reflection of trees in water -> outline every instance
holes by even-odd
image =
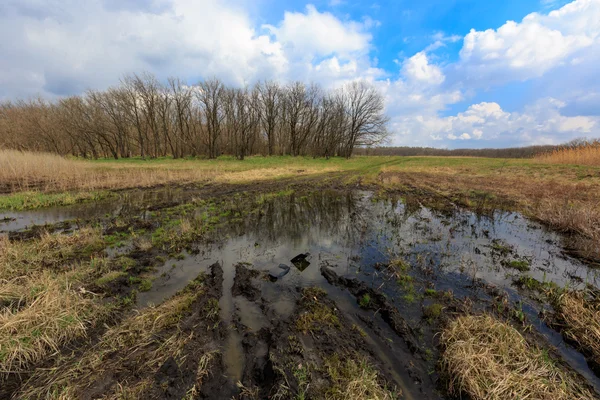
[[[341,239],[349,243],[358,240],[365,229],[366,220],[362,215],[365,211],[365,207],[360,206],[360,194],[348,192],[320,191],[306,194],[300,194],[294,193],[288,196],[276,197],[259,207],[259,212],[253,214],[243,222],[233,227],[237,234],[253,234],[262,242],[296,241],[311,235],[322,237]]]

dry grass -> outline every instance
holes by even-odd
[[[322,173],[339,170],[339,166],[324,167],[317,165],[305,165],[304,159],[300,158],[292,162],[281,163],[260,158],[254,159],[250,158],[243,162],[223,160],[211,161],[189,160],[152,160],[148,161],[130,160],[95,162],[67,159],[53,154],[0,150],[0,193],[11,193],[29,191],[39,191],[46,192],[118,189],[138,187],[148,187],[172,183],[184,184],[210,182],[225,183],[240,183]]]
[[[553,303],[558,314],[558,318],[562,326],[563,334],[571,340],[579,344],[583,351],[589,355],[596,365],[600,365],[600,300],[597,295],[580,292],[565,292],[558,297]]]
[[[100,229],[83,228],[70,235],[45,233],[38,239],[26,242],[16,241],[11,241],[5,236],[0,237],[0,282],[13,279],[19,277],[33,274],[45,269],[63,270],[74,267],[68,263],[71,259],[88,258],[95,253],[104,250],[105,244],[102,239]]]
[[[23,152],[11,150],[0,150],[0,192],[8,193],[33,190],[50,191],[116,189],[134,187],[146,187],[169,183],[185,183],[205,181],[215,176],[216,172],[204,169],[193,168],[183,169],[166,168],[157,162],[148,166],[122,163],[100,165],[84,161],[66,159],[57,155],[43,153]]]
[[[590,165],[596,166],[600,166],[600,142],[597,141],[574,147],[566,147],[558,149],[546,154],[541,155],[535,158],[543,162],[558,164]]]
[[[530,161],[507,160],[507,165],[499,163],[488,165],[485,160],[460,160],[454,165],[445,167],[424,165],[401,168],[392,167],[384,168],[379,184],[391,188],[410,186],[438,194],[473,208],[493,208],[502,207],[519,211],[544,223],[559,231],[575,235],[569,245],[583,256],[600,260],[600,171],[592,166],[581,170],[570,167],[541,164]]]
[[[103,272],[107,266],[104,259],[90,258],[93,253],[104,248],[99,231],[92,229],[83,229],[70,236],[58,234],[44,234],[41,238],[26,242],[11,242],[5,237],[0,238],[0,339],[0,378],[5,379],[11,374],[26,371],[33,365],[37,364],[72,340],[86,336],[88,329],[108,314],[108,308],[100,304],[96,297],[85,289],[86,283],[92,280],[94,276]]]
[[[449,392],[453,395],[466,394],[475,400],[537,399],[570,400],[596,398],[593,394],[579,383],[574,376],[561,369],[545,352],[529,344],[521,334],[511,326],[488,315],[479,316],[461,316],[450,323],[440,336],[440,342],[444,349],[442,359],[442,369],[449,378]]]
[[[37,372],[30,381],[35,385],[26,384],[17,395],[23,398],[39,398],[68,399],[77,398],[105,374],[116,376],[121,372],[126,372],[125,380],[113,382],[112,391],[105,394],[109,398],[118,398],[120,394],[136,395],[145,389],[144,379],[137,383],[125,381],[132,376],[143,376],[152,375],[170,357],[178,357],[182,355],[185,344],[192,340],[194,335],[186,334],[176,328],[183,315],[197,298],[203,294],[202,285],[195,281],[194,288],[168,300],[156,307],[150,307],[126,319],[119,325],[108,330],[102,337],[99,343],[89,348],[79,357],[66,359],[49,374],[45,371]],[[206,368],[207,363],[199,363],[199,369]],[[200,379],[206,375],[203,369],[199,373]]]
[[[325,360],[325,367],[332,383],[325,396],[329,400],[344,400],[348,399],[365,400],[389,400],[401,397],[399,394],[395,394],[386,388],[377,370],[370,365],[365,359],[354,360],[349,358],[342,361],[337,355]]]
[[[64,281],[58,279],[45,272],[31,287],[25,289],[36,290],[38,294],[30,294],[28,301],[25,305],[14,310],[10,307],[5,307],[0,313],[0,377],[8,378],[11,374],[27,371],[29,366],[44,360],[49,355],[59,350],[61,346],[72,340],[85,336],[90,326],[106,315],[106,309],[93,299],[73,287],[66,276]]]

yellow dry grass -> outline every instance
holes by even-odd
[[[126,319],[119,325],[106,331],[98,344],[87,349],[82,356],[66,359],[49,374],[44,371],[37,371],[30,381],[36,384],[26,384],[17,395],[21,398],[50,398],[63,400],[77,398],[98,379],[102,379],[104,373],[117,375],[119,371],[127,370],[128,377],[154,373],[168,358],[181,356],[185,344],[193,339],[194,335],[186,334],[178,329],[168,335],[164,334],[166,330],[176,328],[183,314],[203,292],[202,287],[195,284],[194,289],[174,297],[155,307],[150,307]],[[105,394],[105,398],[120,398],[120,394],[139,395],[145,388],[146,381],[136,383],[124,381],[114,382],[112,390]],[[200,379],[205,375],[204,371],[198,371]]]
[[[85,227],[70,235],[45,233],[38,239],[26,242],[16,241],[11,241],[5,236],[0,236],[0,282],[36,273],[44,269],[55,269],[60,267],[64,270],[69,267],[75,267],[65,262],[76,257],[85,257],[104,249],[105,245],[99,230]]]
[[[205,169],[191,168],[184,169],[166,168],[158,162],[149,166],[122,163],[103,165],[98,165],[84,161],[67,159],[57,155],[44,153],[22,152],[11,150],[0,150],[0,190],[4,192],[13,192],[34,190],[45,191],[116,189],[135,187],[147,187],[170,183],[180,183],[203,182],[215,176],[217,172]]]
[[[8,378],[10,374],[28,371],[28,367],[42,361],[49,355],[58,351],[62,345],[75,339],[85,336],[90,326],[105,315],[105,309],[91,297],[73,287],[66,276],[59,280],[47,272],[23,289],[37,292],[28,294],[29,300],[22,307],[4,307],[0,313],[0,377]]]
[[[98,230],[85,228],[72,235],[44,234],[41,238],[26,242],[11,242],[5,237],[0,238],[0,339],[0,380],[7,378],[12,374],[27,371],[32,366],[42,361],[70,341],[86,336],[88,329],[98,321],[106,316],[108,308],[101,305],[97,298],[85,289],[85,283],[90,281],[92,277],[103,272],[105,267],[105,260],[89,257],[96,251],[104,247]]]
[[[489,315],[461,316],[452,321],[439,337],[443,347],[442,368],[449,379],[449,392],[453,395],[467,394],[472,400],[504,400],[508,399],[555,400],[595,399],[594,395],[579,383],[573,375],[562,369],[543,351],[528,343],[520,333],[508,324],[500,321]]]
[[[327,391],[325,397],[328,400],[343,400],[347,399],[366,400],[391,400],[401,397],[400,394],[394,394],[383,385],[381,377],[375,368],[369,364],[367,360],[360,358],[356,360],[349,358],[341,360],[337,355],[325,360],[325,365],[328,375],[332,381],[332,385]]]
[[[573,341],[579,344],[584,351],[590,356],[597,365],[600,365],[600,299],[592,295],[588,296],[583,292],[565,292],[558,297],[554,303],[559,319],[562,324],[562,328],[564,335]]]
[[[600,166],[600,142],[598,141],[575,147],[568,147],[557,149],[549,153],[541,155],[535,158],[541,161],[548,163],[563,164],[586,165]]]

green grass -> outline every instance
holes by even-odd
[[[6,210],[19,211],[42,208],[57,206],[65,206],[79,203],[103,200],[115,195],[107,191],[95,191],[93,192],[74,192],[52,193],[30,192],[21,192],[8,195],[4,195],[0,196],[0,210]]]
[[[371,299],[369,294],[365,294],[360,298],[359,303],[360,307],[363,308],[368,308],[371,303]]]
[[[526,272],[530,270],[530,265],[528,261],[522,260],[512,260],[505,265],[510,268],[515,269],[521,272]]]

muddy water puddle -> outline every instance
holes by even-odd
[[[590,369],[582,355],[564,342],[561,335],[537,316],[547,306],[515,285],[516,279],[531,278],[543,283],[572,288],[600,287],[599,272],[563,252],[561,236],[516,213],[498,212],[484,216],[451,205],[443,209],[428,208],[409,198],[379,198],[373,192],[323,190],[312,192],[287,192],[245,200],[253,212],[215,210],[225,219],[189,249],[159,264],[152,272],[152,286],[148,291],[136,293],[136,306],[140,309],[159,304],[183,289],[201,273],[209,274],[216,262],[223,270],[222,288],[219,279],[219,326],[224,334],[219,343],[223,372],[228,383],[221,392],[224,399],[240,393],[236,383],[260,380],[267,385],[272,379],[274,354],[281,354],[282,344],[293,347],[294,327],[304,315],[300,310],[307,299],[304,288],[320,288],[341,318],[335,323],[341,331],[339,339],[313,332],[301,336],[303,347],[326,353],[336,353],[336,346],[365,346],[360,349],[374,359],[389,381],[408,399],[443,398],[437,383],[435,337],[440,328],[434,306],[448,304],[447,299],[469,299],[475,311],[497,307],[498,297],[508,298],[502,307],[518,307],[535,330],[554,346],[564,361],[583,376],[600,393],[600,380]],[[39,225],[82,219],[109,219],[120,216],[133,217],[154,223],[142,236],[168,221],[170,205],[153,214],[152,205],[185,203],[195,197],[194,191],[169,190],[129,192],[117,199],[54,209],[1,215],[0,231],[13,232]],[[134,248],[132,241],[106,251],[110,259],[125,255]],[[206,212],[202,207],[228,207],[216,202],[200,206],[189,213],[198,216]],[[359,332],[360,344],[345,331]]]
[[[8,211],[0,211],[0,233],[4,233],[18,231],[36,226],[51,225],[66,221],[87,220],[104,217],[115,217],[121,215],[143,215],[148,207],[161,203],[168,203],[181,201],[194,197],[194,191],[177,188],[171,189],[167,188],[158,190],[131,190],[122,192],[109,199],[60,207],[53,207],[36,210],[18,212]]]
[[[357,279],[387,296],[412,328],[418,331],[423,349],[433,348],[434,331],[424,320],[423,309],[432,303],[425,290],[451,291],[458,298],[469,297],[476,303],[492,304],[494,293],[505,292],[513,302],[523,300],[523,310],[535,328],[553,344],[568,364],[579,372],[598,390],[598,378],[590,371],[581,355],[563,342],[561,336],[537,317],[541,305],[522,297],[512,282],[523,275],[564,287],[600,286],[598,272],[563,253],[560,236],[516,213],[497,212],[490,216],[482,216],[458,208],[439,211],[407,204],[401,200],[379,199],[369,192],[347,192],[325,191],[303,195],[295,194],[273,198],[261,205],[258,215],[228,225],[222,233],[225,238],[210,244],[199,244],[198,254],[187,254],[184,260],[170,260],[158,269],[152,290],[138,295],[138,307],[158,304],[181,289],[201,271],[207,271],[210,265],[218,261],[224,268],[223,296],[220,300],[221,319],[228,333],[222,353],[227,373],[232,383],[242,379],[245,365],[243,342],[244,334],[275,326],[278,319],[287,320],[293,315],[298,299],[298,288],[318,287],[323,289],[352,324],[366,333],[369,346],[407,398],[438,397],[433,387],[435,361],[424,363],[430,377],[425,380],[407,372],[411,352],[403,341],[375,312],[363,309],[348,291],[329,284],[322,274],[322,268],[328,268],[340,276]],[[241,263],[256,274],[250,279],[260,292],[256,296],[245,293],[232,295],[237,266]],[[403,260],[403,276],[389,274],[380,267],[398,259]]]

